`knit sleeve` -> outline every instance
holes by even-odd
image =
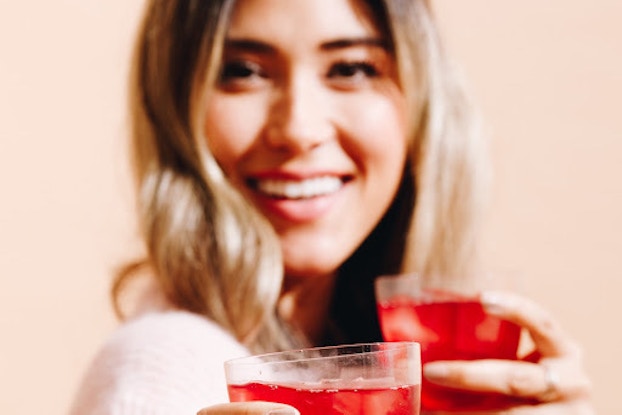
[[[153,312],[126,323],[115,332],[95,357],[84,378],[69,415],[194,415],[200,409],[207,406],[228,401],[223,364],[226,359],[247,355],[248,351],[217,325],[200,316],[181,311]]]

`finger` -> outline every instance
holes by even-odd
[[[291,406],[283,404],[259,401],[253,401],[251,402],[240,402],[221,404],[205,408],[199,411],[196,415],[300,415],[298,410]]]
[[[548,358],[543,359],[539,362],[538,366],[542,368],[544,378],[548,386],[548,390],[545,390],[540,396],[540,400],[556,400],[582,397],[590,399],[592,392],[592,385],[590,380],[583,368],[581,360],[574,357],[560,359]]]
[[[523,398],[534,398],[547,388],[541,368],[534,364],[514,361],[496,360],[479,360],[475,361],[439,361],[427,363],[423,368],[423,374],[427,380],[443,386],[479,392],[491,392]]]
[[[557,415],[561,414],[568,415],[595,415],[595,410],[588,400],[581,399],[579,400],[549,403],[535,406],[533,405],[523,405],[496,412],[493,414],[502,415]],[[487,415],[491,415],[490,411]]]
[[[588,396],[591,389],[587,376],[574,364],[568,361],[551,359],[542,364],[536,364],[527,362],[506,360],[448,361],[439,361],[427,363],[423,368],[423,374],[427,380],[443,386],[479,392],[487,392],[498,393],[523,399],[528,399],[533,402],[545,402],[580,396]]]
[[[544,357],[553,357],[579,353],[579,349],[573,340],[569,337],[550,313],[534,302],[526,298],[512,293],[499,291],[487,291],[482,294],[480,299],[487,313],[513,322],[527,329],[539,353]]]

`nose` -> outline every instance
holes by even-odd
[[[287,84],[275,91],[275,96],[270,111],[266,134],[266,141],[270,147],[292,153],[303,153],[314,149],[331,140],[334,130],[329,115],[328,92],[324,91],[320,83],[310,77],[299,76],[290,80]]]

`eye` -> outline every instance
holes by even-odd
[[[346,79],[373,78],[380,75],[379,71],[373,63],[364,61],[354,61],[350,62],[337,62],[330,67],[327,76],[328,78],[339,79]]]
[[[223,85],[233,85],[253,82],[266,77],[266,73],[259,64],[249,61],[230,61],[224,63],[220,73],[220,83]]]

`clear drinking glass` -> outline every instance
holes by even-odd
[[[379,276],[375,283],[378,314],[384,341],[417,341],[421,344],[422,363],[439,360],[510,359],[517,359],[518,348],[521,335],[520,326],[487,314],[478,298],[482,281],[470,285],[463,280],[426,279],[416,274]],[[509,401],[504,395],[466,392],[442,387],[428,382],[423,378],[421,396],[422,411],[433,410],[488,410],[502,408],[508,405]]]
[[[297,408],[302,415],[336,415],[348,414],[371,415],[419,415],[420,405],[421,364],[419,343],[411,342],[380,343],[372,343],[310,348],[258,355],[230,360],[224,363],[230,402],[261,400],[288,404]]]

